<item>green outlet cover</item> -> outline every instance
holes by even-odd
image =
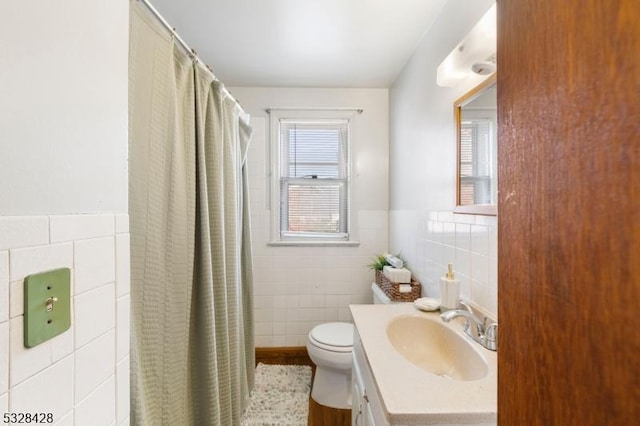
[[[61,268],[27,276],[24,281],[24,346],[28,348],[33,347],[64,332],[69,329],[71,324],[70,305],[70,268]]]

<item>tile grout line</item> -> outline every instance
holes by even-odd
[[[7,321],[7,336],[8,342],[6,350],[8,359],[7,366],[7,377],[8,381],[7,386],[7,392],[8,396],[7,401],[7,411],[11,412],[12,394],[13,394],[11,385],[12,381],[11,374],[12,376],[12,370],[11,366],[12,364],[11,349],[10,324],[11,318]],[[9,304],[10,304],[11,298],[11,251],[9,248],[7,251],[7,267],[9,286]],[[9,305],[9,310],[10,311],[11,306]],[[9,316],[10,318],[11,314],[9,311]]]

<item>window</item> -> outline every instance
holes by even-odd
[[[492,121],[488,119],[472,119],[461,119],[460,126],[459,167],[460,175],[459,201],[461,205],[484,204],[490,204],[495,202],[494,173],[492,165],[493,152],[492,148],[495,144],[492,136],[495,131],[492,127]]]
[[[497,216],[497,157],[498,153],[497,140],[497,116],[496,75],[494,74],[454,102],[454,112],[456,131],[457,153],[456,206],[454,213],[486,215]]]
[[[274,232],[277,241],[297,242],[349,241],[349,231],[350,166],[349,161],[349,119],[313,118],[288,118],[280,117],[275,120],[272,116],[272,125],[277,126],[277,131],[272,130],[272,135],[277,137],[274,154],[277,161],[274,170],[274,198],[278,205],[272,203],[272,213],[277,213]]]

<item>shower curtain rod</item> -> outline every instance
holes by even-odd
[[[154,7],[148,0],[137,0],[145,5],[147,8],[156,18],[173,36],[192,58],[211,74],[216,81],[219,81],[213,72],[213,70],[199,58],[195,50],[188,46],[188,45],[180,36],[177,32]],[[233,100],[238,106],[243,114],[248,116],[240,104],[223,85],[223,90],[224,94]]]
[[[300,110],[321,111],[355,111],[360,114],[362,114],[364,110],[362,108],[352,107],[270,107],[265,109],[266,112],[269,113],[272,111],[285,110]]]

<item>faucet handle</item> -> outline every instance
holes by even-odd
[[[497,322],[490,318],[491,317],[484,316],[483,319],[483,325],[485,329],[487,329],[494,324],[497,325]]]
[[[486,347],[489,349],[496,350],[498,343],[498,323],[494,322],[486,327],[485,335],[486,343],[487,343]]]

